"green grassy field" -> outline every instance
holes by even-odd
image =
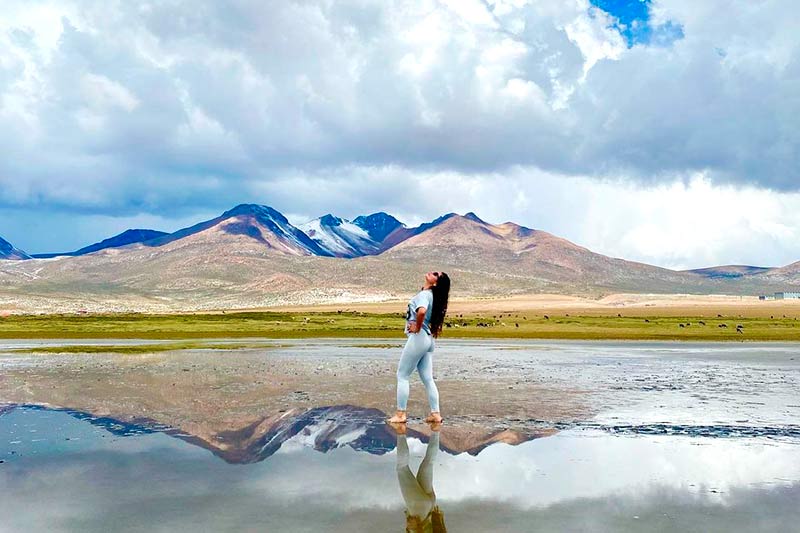
[[[403,318],[398,314],[344,312],[289,313],[285,312],[245,312],[239,313],[150,315],[146,314],[60,315],[16,315],[0,318],[0,338],[44,339],[51,338],[77,339],[84,338],[186,339],[215,338],[293,338],[350,337],[373,338],[402,337]],[[800,321],[794,318],[678,317],[652,316],[648,317],[547,315],[526,315],[522,313],[449,316],[443,336],[459,338],[519,338],[542,339],[738,341],[800,341]]]
[[[131,344],[116,345],[104,344],[82,345],[48,346],[40,346],[28,348],[12,349],[10,353],[109,353],[133,355],[138,354],[147,354],[168,351],[198,349],[221,350],[230,350],[250,348],[264,348],[264,345],[244,342],[236,343],[220,343],[197,341],[183,341],[181,342],[166,342],[155,344]]]

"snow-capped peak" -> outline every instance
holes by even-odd
[[[364,229],[349,221],[329,214],[310,221],[298,227],[322,248],[337,257],[356,257],[375,253],[381,245],[371,238],[369,233]]]

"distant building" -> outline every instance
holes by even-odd
[[[774,293],[774,295],[775,300],[786,299],[800,299],[800,292],[778,292]]]

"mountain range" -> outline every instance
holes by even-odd
[[[279,212],[268,206],[249,204],[241,204],[217,217],[171,233],[147,229],[130,229],[112,237],[71,252],[26,254],[0,237],[0,259],[18,260],[35,258],[45,259],[63,256],[81,256],[112,248],[120,248],[133,244],[141,244],[152,247],[160,246],[182,239],[190,238],[207,230],[215,229],[231,235],[246,235],[275,251],[292,254],[350,258],[380,253],[387,247],[383,241],[396,242],[403,240],[399,236],[412,235],[409,231],[394,231],[405,227],[395,218],[383,212],[358,217],[352,222],[329,214],[295,227]]]
[[[743,266],[723,266],[686,271],[677,271],[599,254],[549,233],[508,222],[490,225],[473,213],[462,215],[450,213],[411,229],[390,215],[382,212],[347,220],[328,214],[295,228],[279,211],[264,205],[241,204],[217,217],[171,233],[132,230],[70,253],[48,258],[33,258],[4,241],[0,242],[1,258],[14,260],[0,261],[0,306],[15,309],[61,309],[84,308],[96,310],[172,310],[267,307],[272,305],[387,300],[405,296],[418,288],[422,272],[441,269],[449,273],[458,296],[493,297],[535,293],[559,293],[594,296],[615,292],[717,294],[755,294],[800,289],[800,262],[778,268]]]

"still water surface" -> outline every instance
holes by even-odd
[[[0,410],[0,531],[401,531],[421,524],[424,531],[443,525],[451,532],[494,531],[797,531],[800,520],[800,431],[796,415],[800,397],[797,387],[799,372],[792,346],[709,347],[666,344],[629,345],[552,343],[506,344],[491,357],[496,373],[513,373],[534,364],[552,374],[549,379],[579,384],[600,408],[592,419],[548,424],[556,434],[512,444],[498,443],[459,452],[447,445],[463,437],[445,424],[439,434],[410,429],[405,436],[384,425],[380,411],[355,407],[317,409],[253,443],[246,454],[231,456],[211,449],[189,433],[152,422],[129,423],[66,408],[54,409],[24,404],[8,404]],[[324,342],[304,349],[318,353],[337,349]],[[545,427],[548,420],[524,422]],[[469,343],[449,347],[464,352]]]

